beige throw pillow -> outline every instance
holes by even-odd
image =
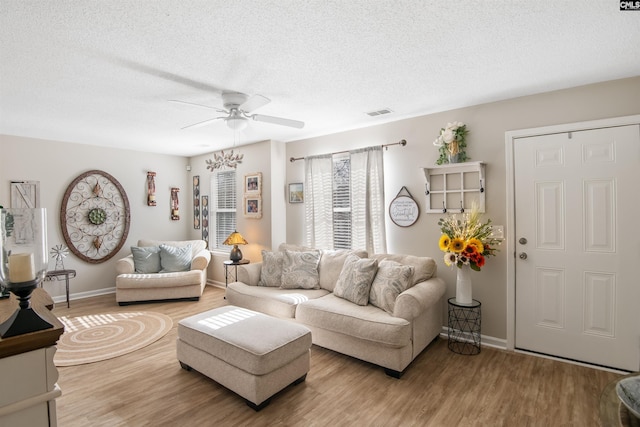
[[[319,278],[318,267],[320,256],[319,250],[305,251],[301,252],[285,250],[283,253],[283,262],[281,288],[286,289],[319,289]]]
[[[283,252],[273,252],[262,250],[262,264],[260,278],[258,286],[271,287],[280,287],[282,279],[283,257]]]
[[[368,304],[370,289],[378,268],[377,260],[366,258],[362,259],[356,255],[350,254],[346,259],[334,290],[334,295],[352,302],[359,305],[363,306]]]
[[[389,260],[382,260],[378,266],[378,272],[371,286],[369,297],[369,302],[373,305],[382,309],[390,314],[393,314],[397,296],[405,290],[412,286],[412,279],[414,272],[414,267],[401,264],[397,262]]]

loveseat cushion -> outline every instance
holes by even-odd
[[[134,263],[135,273],[157,273],[161,270],[160,253],[160,248],[156,246],[144,247],[138,247],[132,246],[131,250]]]
[[[376,276],[372,283],[369,298],[371,304],[384,310],[390,314],[394,313],[395,302],[399,294],[410,287],[415,268],[410,265],[404,265],[388,259],[384,259],[379,264]]]
[[[116,289],[159,288],[171,288],[196,285],[200,285],[203,278],[203,271],[199,270],[189,270],[191,271],[166,273],[144,274],[121,274],[116,277]]]
[[[176,272],[187,271],[191,269],[192,249],[190,244],[183,247],[177,247],[164,244],[160,244],[160,258],[161,268],[160,272],[164,273],[171,272]]]
[[[334,295],[347,300],[361,306],[368,304],[371,285],[378,269],[377,260],[366,258],[363,259],[354,254],[350,254],[346,259],[343,265],[342,271],[334,289]]]
[[[406,346],[410,343],[412,330],[411,323],[404,319],[395,317],[372,305],[360,306],[330,294],[319,298],[310,300],[298,304],[296,311],[296,320],[306,325],[349,335],[358,338],[375,342],[389,347],[398,348]]]
[[[318,266],[320,258],[320,252],[316,250],[302,252],[285,250],[284,253],[281,288],[286,289],[320,289],[319,283]]]
[[[137,246],[141,247],[154,246],[159,246],[162,244],[164,244],[176,247],[184,247],[190,244],[192,251],[192,258],[196,256],[199,252],[207,248],[207,243],[203,240],[195,240],[173,241],[165,241],[145,239],[140,239]]]

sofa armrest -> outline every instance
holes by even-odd
[[[260,279],[261,272],[262,262],[257,263],[243,265],[239,265],[237,271],[237,281],[252,286],[257,286]]]
[[[418,283],[400,294],[395,301],[394,313],[394,317],[402,318],[408,321],[411,321],[425,311],[435,304],[440,302],[446,290],[446,285],[443,279],[436,277],[432,277],[431,279]]]
[[[116,263],[116,271],[118,275],[123,274],[130,274],[135,273],[135,268],[132,254],[126,257],[119,259]]]
[[[192,260],[191,265],[191,270],[206,270],[209,263],[211,259],[211,254],[208,249],[200,250]]]

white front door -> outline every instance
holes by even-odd
[[[522,349],[614,368],[637,371],[640,365],[640,125],[607,128],[516,139],[514,143],[515,199],[515,273],[516,311],[515,348]]]

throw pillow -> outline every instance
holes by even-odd
[[[135,271],[137,273],[149,274],[150,273],[157,273],[161,270],[160,255],[160,248],[156,246],[148,247],[138,247],[132,246],[131,250],[133,258]]]
[[[191,265],[192,253],[191,245],[190,244],[183,247],[177,247],[164,244],[160,244],[160,251],[161,273],[186,271],[190,270]]]
[[[334,295],[352,302],[359,305],[363,306],[368,304],[370,289],[378,268],[377,260],[365,258],[363,259],[353,254],[349,254],[344,262],[343,267],[334,290]]]
[[[258,286],[271,287],[280,287],[282,282],[283,256],[283,252],[273,252],[262,250],[262,266]]]
[[[401,264],[397,262],[389,260],[384,260],[379,263],[377,275],[373,281],[369,297],[369,302],[373,305],[382,309],[392,315],[393,313],[397,296],[405,290],[412,286],[411,280],[414,273],[414,267]]]
[[[299,252],[286,250],[283,253],[283,262],[281,288],[288,289],[319,289],[319,280],[318,265],[320,257],[320,251],[316,250]]]

